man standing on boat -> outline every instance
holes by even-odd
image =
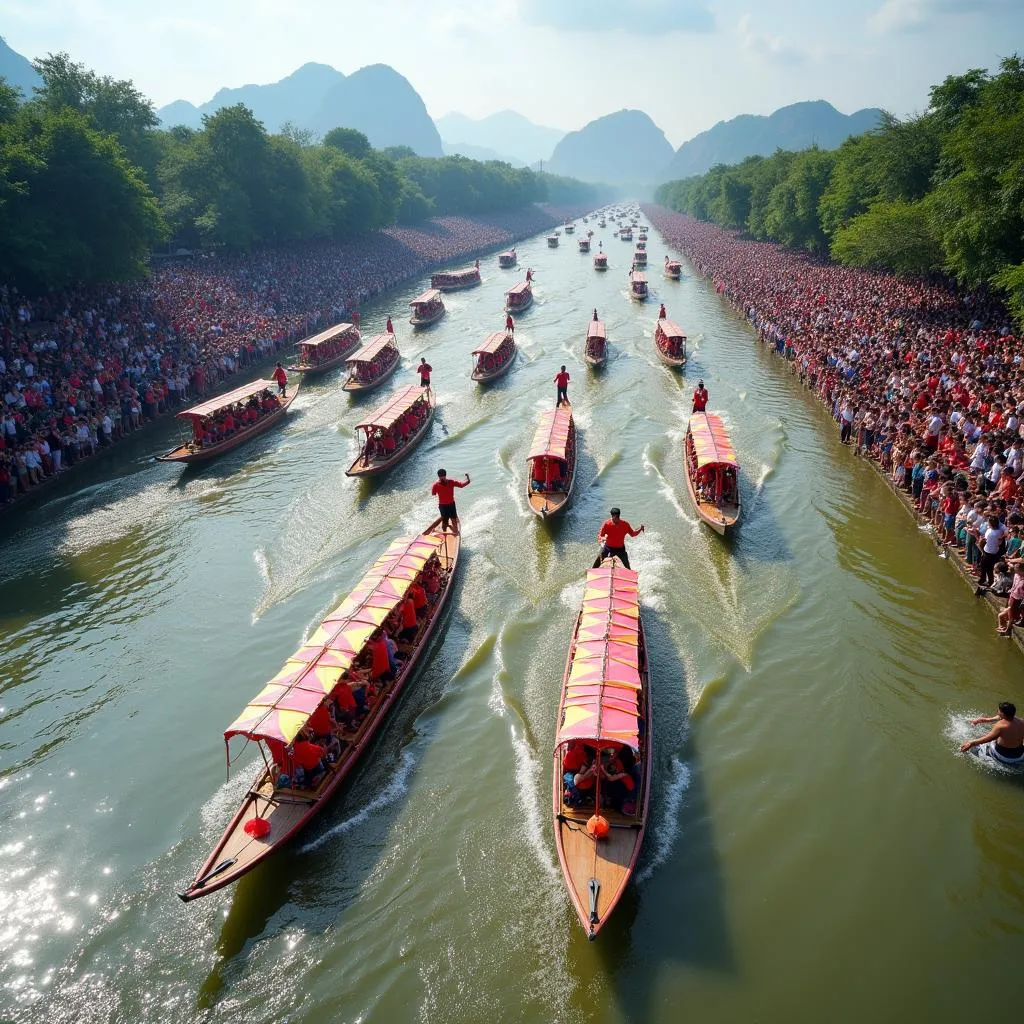
[[[603,544],[592,568],[599,568],[603,560],[610,557],[617,557],[622,563],[625,568],[630,569],[630,563],[625,547],[625,540],[626,536],[634,537],[645,531],[645,525],[641,524],[638,530],[634,530],[629,522],[620,518],[620,509],[614,506],[610,511],[610,518],[603,523],[598,534],[598,540]]]
[[[666,310],[664,303],[661,303],[659,310],[659,319],[667,319],[667,315]]]
[[[287,378],[287,374],[283,367],[281,362],[277,362],[273,375],[273,379],[277,382],[281,397],[286,397]]]
[[[526,282],[532,282],[533,277],[533,273],[532,268],[528,268],[526,272]]]
[[[432,366],[426,362],[425,357],[421,357],[421,362],[417,368],[420,376],[421,386],[429,390],[431,382],[431,376]]]
[[[507,313],[506,318],[506,331],[509,332],[514,333],[514,320],[511,313]]]
[[[592,318],[593,322],[599,322],[598,314],[596,308],[593,309],[593,314]]]
[[[454,497],[454,489],[470,485],[470,476],[466,475],[464,481],[460,481],[447,478],[446,470],[442,468],[437,471],[437,481],[433,484],[431,493],[438,498],[442,534],[450,524],[453,535],[460,535],[460,525]]]
[[[566,369],[566,365],[562,365],[559,373],[555,374],[554,381],[557,387],[556,400],[556,409],[564,403],[567,405],[570,404],[567,394],[567,387],[570,380],[570,376]]]
[[[708,392],[704,385],[703,379],[698,381],[698,385],[694,393],[692,411],[695,412],[704,412],[709,398]]]
[[[386,322],[386,333],[394,335],[394,329],[391,317],[388,315]]]

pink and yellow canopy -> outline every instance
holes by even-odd
[[[246,707],[224,733],[226,743],[235,735],[243,735],[252,740],[274,740],[290,744],[335,686],[341,673],[351,666],[372,635],[404,597],[409,587],[441,543],[441,538],[431,535],[397,538],[380,557],[352,591]]]
[[[371,362],[387,348],[396,344],[395,335],[388,333],[383,333],[376,336],[347,359],[347,363]]]
[[[177,418],[200,418],[208,416],[235,404],[246,400],[252,396],[266,390],[277,389],[276,380],[258,379],[228,392],[217,396],[177,414]]]
[[[618,566],[603,565],[597,569],[588,570],[580,621],[563,700],[563,718],[556,736],[556,746],[578,739],[598,744],[621,743],[639,749],[640,694],[642,686],[639,664],[639,645],[640,627],[637,572]]]
[[[299,345],[312,349],[316,348],[323,344],[350,334],[350,332],[355,332],[355,337],[358,341],[359,333],[352,323],[342,323],[331,327],[320,333],[302,340]]]
[[[682,328],[675,322],[667,319],[660,319],[657,326],[659,331],[667,338],[672,339],[681,339],[686,340],[686,335]],[[667,265],[672,266],[671,262]]]
[[[587,338],[590,339],[597,339],[606,340],[606,329],[603,321],[595,320],[591,320],[589,324]]]
[[[472,351],[472,355],[491,354],[495,354],[508,337],[508,331],[503,331],[490,334],[482,345]]]
[[[691,416],[689,423],[689,429],[694,445],[698,468],[710,465],[721,465],[739,469],[734,450],[727,432],[719,416],[713,413],[694,412]]]
[[[561,407],[543,412],[528,455],[528,459],[544,456],[550,456],[566,461],[568,455],[567,451],[569,438],[572,427],[572,410]]]
[[[357,429],[363,429],[369,431],[375,428],[386,429],[393,427],[404,414],[416,403],[428,401],[426,390],[418,385],[408,385],[391,397],[386,405],[375,411],[368,420],[357,424]]]

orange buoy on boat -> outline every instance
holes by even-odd
[[[246,822],[244,826],[244,832],[249,835],[255,838],[264,838],[271,832],[271,824],[268,819],[260,817],[253,817]]]
[[[597,839],[605,838],[609,833],[610,829],[609,823],[606,818],[601,815],[595,814],[590,817],[587,823],[587,830],[588,834]]]

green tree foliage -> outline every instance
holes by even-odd
[[[879,200],[836,232],[830,249],[834,258],[843,264],[880,269],[889,269],[906,274],[918,274],[934,270],[942,265],[943,253],[925,202],[910,203],[903,200]]]
[[[481,163],[460,157],[420,159],[407,146],[376,152],[362,132],[338,126],[318,143],[311,133],[288,123],[272,136],[243,104],[221,109],[204,119],[202,129],[160,129],[152,104],[128,82],[97,75],[61,52],[34,62],[43,82],[29,99],[0,82],[0,277],[38,289],[72,282],[124,279],[140,275],[152,246],[167,240],[172,247],[218,246],[239,251],[257,245],[319,239],[338,240],[399,222],[418,222],[436,213],[471,214],[518,208],[545,199],[566,204],[600,201],[603,193],[594,187],[495,162]]]
[[[778,152],[767,158],[753,157],[734,167],[716,167],[699,177],[664,184],[657,193],[658,201],[676,210],[763,238],[813,250],[830,249],[832,257],[844,263],[914,273],[942,268],[966,285],[992,284],[1004,292],[1017,317],[1024,322],[1024,60],[1017,56],[1004,59],[995,75],[976,68],[932,88],[928,111],[902,121],[887,114],[877,129],[846,141],[837,151]]]

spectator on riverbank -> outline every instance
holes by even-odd
[[[220,389],[228,378],[270,358],[285,345],[339,320],[356,318],[360,304],[435,265],[468,258],[547,229],[576,212],[535,207],[477,218],[441,217],[413,227],[390,228],[348,243],[257,251],[240,256],[202,258],[158,267],[147,282],[26,297],[8,285],[0,285],[0,506],[24,494],[102,448],[110,447],[155,418]]]
[[[877,461],[895,485],[915,501],[918,517],[949,551],[962,552],[969,570],[979,579],[979,594],[990,582],[992,565],[1007,551],[1007,530],[1024,523],[1021,423],[1024,418],[1024,347],[999,299],[984,290],[965,291],[943,276],[919,279],[839,266],[769,243],[755,242],[706,223],[653,206],[644,210],[669,244],[681,251],[745,315],[771,350],[786,360],[832,414],[843,441],[852,441],[858,454]]]

